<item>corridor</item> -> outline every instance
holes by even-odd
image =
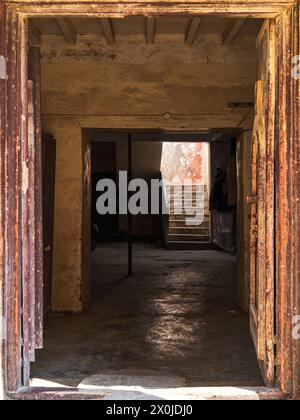
[[[76,386],[94,375],[101,375],[101,382],[112,385],[140,385],[160,387],[233,386],[260,386],[262,382],[249,332],[248,316],[240,313],[235,303],[235,257],[219,251],[168,251],[136,243],[134,247],[134,276],[126,278],[127,251],[126,244],[104,244],[92,254],[93,292],[93,301],[88,312],[80,315],[68,314],[52,314],[45,324],[45,349],[37,353],[37,362],[32,365],[32,378],[37,378],[69,386]]]

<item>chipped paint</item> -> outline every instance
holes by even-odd
[[[27,194],[29,187],[29,173],[28,162],[23,162],[22,165],[22,194]]]
[[[291,53],[299,55],[299,11],[294,13],[293,24],[290,6],[295,3],[299,9],[298,2],[279,0],[275,2],[267,0],[241,1],[213,1],[209,4],[205,1],[179,3],[171,1],[162,3],[153,1],[130,3],[121,0],[116,8],[116,2],[88,1],[65,2],[46,0],[41,0],[38,5],[31,0],[11,0],[7,15],[1,3],[1,20],[8,18],[7,25],[0,26],[0,51],[6,48],[9,53],[7,94],[0,96],[7,108],[7,118],[5,126],[4,144],[6,151],[0,155],[4,158],[5,177],[1,171],[1,198],[9,210],[4,216],[5,223],[8,253],[5,257],[6,270],[4,274],[8,320],[9,324],[7,344],[7,351],[4,355],[8,373],[6,378],[7,390],[16,391],[21,384],[21,367],[20,294],[21,290],[20,279],[21,246],[20,233],[20,185],[22,184],[20,160],[20,140],[19,131],[21,118],[20,111],[20,93],[19,74],[20,66],[19,35],[18,31],[21,21],[15,11],[23,13],[70,14],[80,13],[92,16],[96,13],[108,16],[122,16],[134,14],[185,13],[196,14],[203,13],[223,15],[227,13],[235,16],[278,17],[277,22],[278,36],[282,41],[278,50],[280,101],[278,108],[280,117],[278,130],[280,137],[278,144],[278,153],[280,168],[277,186],[278,212],[277,216],[278,276],[278,303],[279,329],[277,344],[281,352],[278,362],[278,372],[281,389],[288,392],[296,391],[295,384],[299,382],[299,357],[294,358],[296,353],[295,348],[287,334],[292,318],[292,309],[300,306],[299,301],[292,301],[291,297],[298,295],[299,267],[299,229],[300,221],[295,206],[295,196],[299,195],[296,166],[299,154],[299,106],[295,99],[299,97],[299,83],[295,85],[287,71],[291,62]],[[62,394],[54,391],[48,398],[62,398]],[[34,399],[42,397],[39,392],[31,396]],[[2,30],[9,27],[9,36]],[[11,396],[25,398],[27,394]],[[81,120],[80,124],[84,124],[85,120]],[[294,35],[291,28],[295,28]],[[3,121],[1,112],[1,125]]]
[[[0,78],[1,80],[5,80],[7,77],[6,65],[6,61],[4,56],[0,55]]]

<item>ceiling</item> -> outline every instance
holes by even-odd
[[[122,19],[80,18],[38,18],[30,20],[30,36],[32,44],[37,44],[41,42],[41,35],[61,35],[67,42],[76,43],[77,36],[82,35],[93,34],[103,36],[109,45],[118,41],[118,37],[125,35],[138,35],[145,34],[146,41],[150,43],[155,42],[156,35],[165,34],[181,34],[186,37],[186,42],[192,44],[200,34],[216,34],[223,37],[223,43],[231,43],[239,36],[253,36],[257,35],[262,24],[262,20],[256,19],[232,19],[216,17],[194,17],[194,18],[174,16],[163,16],[155,18],[146,18],[142,16],[135,16]]]

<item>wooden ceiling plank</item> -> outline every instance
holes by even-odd
[[[199,28],[201,20],[201,19],[202,18],[198,17],[190,20],[188,28],[186,34],[186,44],[191,45],[193,44],[196,38]]]
[[[57,18],[56,20],[58,25],[60,29],[62,34],[67,42],[71,44],[76,44],[77,35],[76,30],[72,22],[69,18]]]
[[[153,44],[155,41],[155,32],[156,22],[155,18],[149,17],[147,17],[146,20],[146,43],[151,44]]]
[[[115,43],[115,35],[111,19],[107,18],[102,18],[100,21],[103,33],[105,38],[108,45],[111,45]]]
[[[224,32],[222,36],[223,45],[231,45],[233,41],[237,38],[242,28],[246,22],[248,18],[243,18],[239,19],[235,19],[230,22]]]

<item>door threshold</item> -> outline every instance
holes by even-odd
[[[197,387],[175,388],[164,388],[156,389],[128,386],[118,386],[106,387],[88,388],[76,388],[60,387],[56,388],[50,387],[22,387],[16,392],[7,394],[9,399],[20,400],[111,400],[119,401],[126,400],[152,400],[168,401],[185,400],[189,401],[204,400],[287,400],[289,397],[281,392],[278,388],[260,387]]]

